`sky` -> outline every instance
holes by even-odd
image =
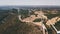
[[[59,5],[60,7],[60,0],[0,0],[0,6],[3,5]]]

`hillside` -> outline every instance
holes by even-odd
[[[14,15],[10,14],[6,20],[5,23],[1,24],[0,27],[0,34],[42,34],[42,32],[37,28],[38,26],[37,27],[31,23],[27,23],[27,24],[20,21],[18,19],[16,14]]]

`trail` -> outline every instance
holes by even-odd
[[[37,14],[37,16],[33,15],[32,15],[29,17],[22,19],[21,20],[21,15],[18,16],[20,21],[25,22],[31,23],[39,27],[39,28],[43,33],[44,34],[48,34],[48,33],[44,31],[47,30],[47,29],[43,23],[44,19],[47,20],[48,19],[47,16],[45,16],[43,12],[38,11],[37,13],[37,11],[33,13]],[[41,21],[39,22],[32,22],[36,19],[41,19]]]
[[[34,12],[35,14],[37,14],[37,16],[33,15],[30,16],[30,17],[27,17],[27,18],[21,19],[21,15],[18,16],[19,20],[23,22],[31,23],[37,26],[39,26],[39,27],[43,31],[43,34],[48,34],[48,31],[46,33],[45,30],[47,30],[46,25],[50,26],[50,25],[55,25],[55,23],[57,23],[57,21],[60,21],[60,17],[57,16],[57,17],[54,17],[55,18],[49,19],[47,18],[47,16],[45,16],[43,12],[38,11]],[[41,21],[40,22],[33,22],[35,19],[41,19]],[[50,28],[51,31],[49,31],[49,33],[52,31],[54,33],[56,32],[53,30],[53,28]],[[45,23],[42,23],[45,22]],[[45,21],[44,20],[45,20]],[[41,27],[40,27],[41,26]],[[49,29],[48,29],[49,30]]]

